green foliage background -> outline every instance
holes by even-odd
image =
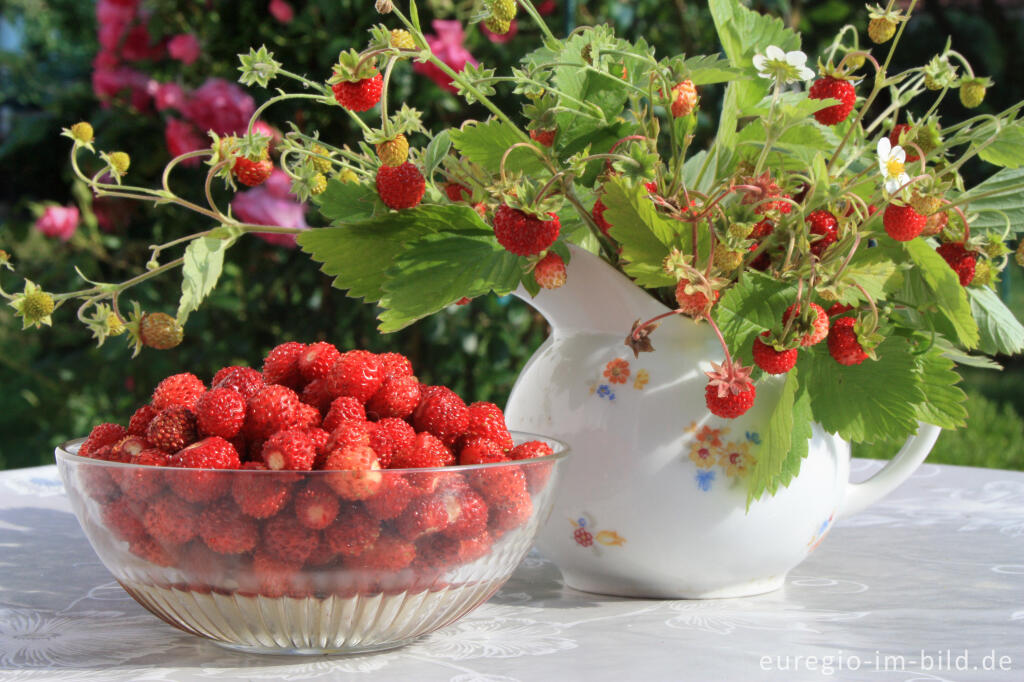
[[[343,297],[303,254],[249,239],[230,250],[220,285],[203,307],[191,316],[183,344],[170,352],[145,351],[133,361],[119,338],[96,348],[69,308],[58,311],[54,328],[22,333],[9,308],[0,309],[0,469],[48,463],[55,443],[84,434],[98,421],[124,421],[163,375],[188,370],[206,379],[226,364],[259,364],[262,355],[281,340],[328,340],[341,347],[400,351],[410,356],[422,381],[448,383],[468,399],[503,402],[520,368],[547,334],[544,322],[519,300],[487,298],[450,309],[391,336],[376,333],[374,307]],[[147,260],[147,246],[195,230],[192,214],[134,206],[127,227],[109,235],[98,230],[87,193],[74,186],[67,163],[68,140],[58,137],[59,129],[81,119],[94,123],[100,148],[121,148],[133,155],[132,177],[156,179],[165,161],[162,118],[118,105],[103,109],[92,95],[90,62],[97,49],[94,4],[77,0],[7,0],[2,34],[20,38],[0,44],[0,247],[12,254],[21,274],[54,291],[76,288],[72,264],[94,279],[122,280]],[[339,50],[365,43],[367,28],[379,19],[365,0],[295,0],[296,20],[285,26],[266,16],[264,2],[158,0],[148,3],[158,20],[150,29],[167,35],[194,30],[204,45],[203,56],[189,68],[167,61],[146,68],[153,76],[198,87],[209,75],[235,79],[236,54],[264,42],[290,70],[325,77]],[[948,33],[981,73],[997,81],[985,103],[993,111],[1024,98],[1022,52],[1012,49],[1024,36],[1021,12],[985,1],[979,10],[955,8],[955,3],[928,3],[912,23],[897,58],[921,62],[942,47],[938,39]],[[933,461],[1024,469],[1023,394],[1017,387],[1024,363],[1005,357],[1003,374],[968,372],[970,428],[941,437]],[[628,40],[643,37],[663,54],[717,52],[719,48],[705,3],[606,0],[585,3],[559,2],[549,21],[562,32],[578,24],[610,22]],[[757,9],[777,14],[805,33],[805,51],[815,55],[845,22],[866,26],[864,6],[835,0],[805,3],[776,0],[751,3]],[[430,129],[485,116],[406,68],[395,71],[392,98],[423,110]],[[519,35],[505,46],[491,43],[474,27],[467,27],[466,47],[483,63],[502,71],[537,44],[537,31],[521,20]],[[358,141],[344,116],[328,108],[311,109],[274,108],[268,120],[279,125],[290,119],[338,144]],[[31,228],[42,201],[79,204],[84,223],[68,245],[47,239]],[[173,276],[132,292],[145,309],[173,312],[180,282]],[[421,2],[424,16],[465,19],[473,14],[474,0]],[[709,87],[703,95],[697,143],[710,137],[720,104],[718,89]],[[1018,273],[1002,285],[1019,317],[1024,309],[1024,283]],[[863,456],[891,456],[894,444],[879,444],[857,450]],[[180,186],[199,188],[200,170],[184,173]],[[942,113],[958,119],[965,113],[951,100]],[[17,289],[13,275],[2,275],[7,290]],[[506,111],[518,110],[519,102],[500,101]],[[251,90],[258,103],[266,94]]]

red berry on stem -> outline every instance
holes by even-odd
[[[341,81],[331,86],[336,100],[342,106],[351,111],[359,112],[369,110],[378,103],[381,97],[383,88],[383,76],[378,72],[371,77],[355,81]]]
[[[764,371],[770,374],[783,374],[788,372],[796,365],[798,350],[794,348],[780,351],[762,341],[760,337],[755,337],[752,352],[754,362]],[[768,336],[770,332],[765,332],[760,336],[764,337]]]
[[[376,186],[378,194],[385,205],[392,209],[399,210],[411,208],[419,204],[425,192],[426,184],[425,179],[416,166],[408,161],[400,165],[392,167],[383,165],[378,169],[376,180]]]
[[[885,209],[883,215],[883,225],[886,232],[894,240],[903,242],[912,240],[922,232],[927,222],[927,217],[916,212],[910,205],[901,206],[891,203]]]
[[[814,113],[815,119],[823,125],[833,126],[847,119],[854,107],[856,99],[856,94],[854,86],[850,81],[830,76],[826,76],[815,81],[808,91],[808,98],[820,100],[829,99],[839,99],[839,104],[826,107]]]
[[[815,303],[809,303],[808,306],[812,316],[810,324],[805,334],[800,340],[800,346],[811,346],[821,342],[825,339],[828,333],[829,323],[829,318],[823,308]],[[800,305],[795,303],[788,307],[783,316],[783,324],[787,324],[792,316],[800,314]],[[793,324],[800,324],[802,320],[798,319]]]
[[[548,212],[548,218],[543,219],[506,205],[500,205],[495,213],[493,223],[495,236],[500,244],[511,253],[523,256],[537,255],[552,245],[558,237],[560,229],[560,222],[556,214]]]
[[[976,252],[967,250],[963,242],[951,242],[940,245],[936,250],[956,273],[961,285],[966,287],[974,278],[976,266]]]
[[[869,357],[864,351],[858,340],[854,327],[856,320],[851,317],[844,317],[835,321],[828,335],[827,343],[830,355],[840,364],[848,366],[860,364]]]

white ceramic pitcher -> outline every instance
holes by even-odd
[[[513,389],[505,414],[510,428],[551,435],[569,443],[573,456],[567,461],[551,515],[538,537],[538,547],[558,565],[568,586],[585,591],[637,597],[702,598],[748,596],[780,588],[787,573],[817,547],[836,519],[863,509],[895,488],[919,466],[939,436],[940,428],[924,424],[887,465],[865,483],[849,483],[850,444],[815,425],[808,456],[791,484],[746,506],[745,474],[758,452],[763,427],[782,382],[775,379],[760,382],[754,407],[739,419],[725,420],[711,415],[704,404],[705,372],[723,353],[710,328],[679,316],[665,319],[651,337],[655,351],[635,357],[624,341],[634,321],[664,313],[668,309],[597,256],[574,247],[565,286],[533,297],[517,292],[550,322],[553,332],[527,363]]]

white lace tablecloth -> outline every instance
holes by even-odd
[[[783,591],[753,598],[705,601],[635,600],[587,594],[564,587],[554,565],[532,553],[498,595],[460,621],[402,649],[362,656],[277,657],[234,653],[165,625],[131,600],[100,564],[70,510],[54,466],[0,473],[0,677],[1,681],[60,680],[332,680],[343,679],[478,682],[601,680],[782,680],[1024,680],[1024,473],[925,464],[909,482],[869,510],[838,524],[820,548],[791,574]],[[854,461],[862,477],[878,466],[876,462]]]

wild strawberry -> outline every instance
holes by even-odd
[[[182,373],[169,376],[159,383],[153,393],[151,403],[156,410],[162,410],[173,405],[180,405],[193,410],[197,399],[206,391],[205,384],[192,373]]]
[[[595,222],[604,234],[607,235],[611,227],[610,224],[604,216],[607,206],[603,203],[601,199],[597,199],[592,209],[591,214]]]
[[[322,470],[336,472],[325,476],[325,482],[337,495],[347,500],[363,500],[375,494],[381,486],[383,476],[380,472],[380,464],[375,452],[367,445],[346,445],[331,450],[324,459]]]
[[[261,546],[254,550],[249,572],[244,574],[240,581],[238,593],[244,596],[260,595],[267,598],[276,599],[291,595],[294,591],[293,584],[300,577],[300,570],[301,562],[281,559]]]
[[[534,270],[534,278],[538,285],[545,289],[556,289],[564,285],[566,281],[566,267],[564,261],[561,256],[554,252],[550,252],[542,259],[537,264]]]
[[[211,504],[200,514],[197,524],[197,533],[209,549],[220,554],[241,554],[253,550],[260,538],[259,526],[255,520],[243,514],[233,503],[225,499]]]
[[[966,287],[974,279],[977,262],[976,258],[977,252],[967,250],[963,242],[951,242],[940,245],[936,250],[956,273],[961,285]]]
[[[672,89],[672,100],[670,108],[673,118],[678,118],[686,116],[693,112],[697,104],[697,92],[696,88],[691,80],[685,80],[675,85]]]
[[[102,447],[112,445],[126,436],[128,432],[123,426],[111,423],[102,423],[92,428],[89,435],[80,447],[77,454],[83,457],[94,457],[96,452]]]
[[[886,232],[890,237],[897,241],[903,242],[912,240],[922,232],[927,222],[927,217],[918,213],[910,206],[900,206],[891,202],[885,209],[883,215],[883,225]]]
[[[147,531],[157,542],[165,546],[170,545],[182,545],[195,537],[199,515],[198,507],[182,500],[174,495],[166,494],[152,501],[146,510],[143,519]]]
[[[848,366],[860,364],[869,357],[860,344],[854,326],[856,322],[855,318],[849,317],[844,317],[835,321],[829,332],[827,343],[830,355],[840,364]]]
[[[530,518],[533,512],[532,500],[525,490],[519,494],[505,497],[499,500],[491,501],[489,507],[488,527],[494,534],[500,534],[524,525]]]
[[[381,98],[383,87],[383,77],[378,71],[372,77],[353,81],[341,81],[332,85],[332,91],[337,102],[342,106],[350,111],[359,112],[368,110],[375,106]]]
[[[451,182],[444,184],[444,188],[446,195],[450,201],[457,203],[467,201],[470,199],[472,192],[462,184]]]
[[[898,24],[888,17],[874,17],[869,20],[868,35],[872,41],[877,44],[882,44],[889,41],[895,34]]]
[[[830,318],[841,315],[853,309],[853,306],[844,304],[837,302],[830,306],[826,312]]]
[[[351,396],[364,403],[369,400],[380,387],[383,381],[379,360],[373,353],[361,350],[355,350],[342,353],[332,367],[327,377],[329,391],[336,396]]]
[[[893,146],[899,145],[902,146],[906,153],[905,163],[910,163],[920,160],[920,155],[916,153],[916,148],[906,143],[913,142],[913,138],[903,140],[901,145],[901,137],[911,130],[911,125],[904,123],[895,124],[888,137]]]
[[[387,475],[383,479],[379,488],[375,493],[363,501],[366,512],[374,518],[381,520],[390,520],[398,517],[412,499],[421,494],[420,490],[410,484],[405,476]]]
[[[356,398],[351,396],[341,396],[332,401],[322,423],[322,428],[330,433],[334,431],[343,421],[354,420],[362,422],[367,420],[367,416],[363,403]]]
[[[496,404],[488,402],[476,402],[468,405],[468,412],[469,420],[463,434],[465,438],[480,437],[488,439],[496,443],[505,451],[513,446],[513,440],[508,430],[502,410]]]
[[[384,166],[395,167],[400,166],[408,160],[409,144],[405,135],[400,133],[393,138],[377,144],[376,151],[379,159]]]
[[[514,447],[508,453],[509,459],[515,460],[534,459],[552,455],[554,451],[551,446],[541,441],[528,441]],[[551,474],[551,463],[532,463],[524,466],[524,470],[529,490],[531,494],[538,492],[546,486]]]
[[[461,542],[457,539],[437,533],[422,536],[415,540],[416,554],[416,559],[413,565],[418,579],[425,581],[439,581],[445,569],[461,564],[460,553]]]
[[[559,235],[560,221],[555,213],[548,213],[549,219],[543,219],[503,204],[496,210],[493,222],[494,232],[498,241],[505,249],[514,254],[524,256],[530,256],[538,254],[552,245]]]
[[[972,109],[977,108],[983,101],[986,94],[987,88],[991,83],[988,78],[975,78],[964,78],[960,80],[959,89],[959,98],[962,104],[965,108]]]
[[[796,364],[798,352],[796,348],[791,349],[779,350],[764,342],[759,337],[755,337],[752,350],[754,362],[764,371],[770,374],[783,374],[789,372]],[[770,332],[764,332],[761,337],[768,337]]]
[[[756,223],[755,223],[748,235],[749,239],[759,240],[773,233],[774,229],[774,223],[767,219],[763,219]]]
[[[465,539],[460,541],[459,557],[461,563],[469,563],[486,556],[490,553],[493,544],[493,540],[488,532],[483,532],[473,538]]]
[[[479,437],[473,437],[465,441],[459,452],[458,464],[467,465],[508,461],[507,457],[499,445],[488,439]]]
[[[307,567],[326,567],[334,565],[338,559],[338,554],[329,545],[326,541],[322,532],[318,537],[318,541],[317,545],[307,558],[305,565]]]
[[[455,460],[454,456],[441,440],[428,432],[417,433],[414,443],[395,452],[390,463],[390,468],[410,468],[441,467],[453,464]]]
[[[130,462],[135,456],[151,447],[150,445],[143,437],[128,435],[123,438],[111,446],[110,452],[107,461],[113,461],[125,463]]]
[[[147,347],[159,350],[165,350],[176,347],[183,339],[184,331],[176,319],[165,313],[145,313],[139,321],[138,334],[140,343]]]
[[[425,192],[426,185],[424,177],[416,166],[409,161],[395,167],[383,165],[378,169],[376,177],[376,186],[378,194],[385,205],[392,209],[399,210],[415,207],[419,204]]]
[[[727,243],[719,242],[715,245],[714,254],[714,266],[726,273],[731,272],[739,268],[742,263],[744,255],[742,251],[733,250]]]
[[[790,213],[793,207],[790,202],[791,196],[787,194],[770,193],[758,198],[759,202],[755,209],[755,214],[762,215],[774,211],[784,215]],[[771,232],[770,228],[766,234]],[[752,234],[751,238],[756,238]]]
[[[429,386],[422,391],[422,397],[412,416],[412,423],[418,432],[429,432],[438,438],[447,446],[453,445],[458,436],[467,428],[469,421],[468,408],[458,395],[446,387],[440,386]]]
[[[542,441],[533,440],[525,442],[512,448],[508,454],[510,459],[517,460],[530,459],[549,456],[554,452],[551,446]]]
[[[308,483],[307,487],[297,493],[294,499],[294,508],[296,517],[302,525],[315,530],[322,530],[331,524],[338,515],[340,503],[338,497],[324,484],[318,481]]]
[[[415,544],[394,535],[382,533],[375,541],[356,557],[352,560],[351,565],[376,572],[393,572],[398,571],[410,565],[416,557]]]
[[[806,315],[801,319],[799,304],[794,303],[783,313],[783,324],[787,324],[792,316],[798,316],[794,323],[797,329],[805,333],[800,340],[800,346],[812,346],[824,340],[828,334],[829,318],[823,308],[815,303],[809,303]]]
[[[849,80],[826,76],[815,81],[809,89],[808,99],[824,100],[829,99],[837,99],[841,103],[821,109],[814,113],[815,119],[822,125],[833,126],[846,120],[854,107],[856,99],[856,94],[854,86]]]
[[[820,257],[827,248],[838,240],[838,221],[830,211],[818,209],[808,214],[806,221],[809,226],[810,235],[819,235],[818,239],[812,239],[810,250],[816,256]]]
[[[278,431],[289,428],[294,424],[300,403],[297,394],[289,388],[281,385],[267,385],[247,400],[245,431],[247,437],[256,440],[265,439]]]
[[[320,379],[325,379],[334,363],[342,353],[332,344],[327,342],[316,342],[305,347],[298,357],[298,366],[302,379],[306,382],[311,382]]]
[[[675,293],[676,300],[682,313],[698,319],[708,316],[712,307],[717,301],[720,295],[719,291],[714,291],[710,300],[704,291],[698,290],[689,281],[684,279],[678,283]]]
[[[420,382],[414,377],[398,376],[385,379],[379,388],[367,402],[365,408],[367,413],[376,419],[391,418],[403,418],[410,415],[419,403],[421,395]]]
[[[322,421],[322,416],[319,410],[315,407],[300,401],[297,410],[295,419],[292,425],[293,428],[304,429],[319,428]]]
[[[264,463],[250,462],[242,465],[243,472],[236,473],[231,478],[231,496],[244,514],[259,519],[271,517],[284,508],[290,498],[292,482],[277,474],[259,473],[268,470]]]
[[[387,352],[376,355],[379,363],[381,375],[385,378],[395,376],[414,376],[414,371],[411,362],[406,356],[399,353],[391,352]]]
[[[128,430],[128,434],[144,437],[149,423],[159,410],[151,405],[147,404],[138,408],[133,414],[129,421]]]
[[[270,177],[273,172],[274,166],[272,161],[266,156],[267,153],[265,149],[264,156],[257,160],[250,159],[245,156],[237,156],[231,170],[235,178],[243,184],[250,187],[254,187],[262,184]]]
[[[461,540],[475,537],[486,530],[488,519],[489,508],[483,497],[472,488],[465,488],[450,495],[449,504],[453,502],[457,505],[457,513],[450,513],[451,523],[441,531],[446,536]]]
[[[129,550],[135,555],[152,564],[163,567],[170,567],[176,563],[176,559],[175,554],[165,548],[162,544],[152,537],[148,536],[131,544]]]
[[[168,466],[176,468],[198,469],[200,471],[178,472],[168,472],[166,479],[171,489],[181,498],[196,503],[207,502],[218,498],[227,493],[230,486],[230,477],[213,470],[238,469],[241,465],[238,453],[228,441],[218,437],[209,437],[187,447],[168,459]]]
[[[492,15],[504,22],[510,22],[515,18],[517,11],[517,5],[516,0],[492,0],[489,4]]]
[[[262,536],[261,547],[271,556],[286,562],[299,564],[303,563],[319,542],[316,531],[301,524],[297,518],[287,515],[278,515],[265,522],[262,527]]]
[[[103,522],[107,528],[114,532],[116,537],[129,543],[133,543],[145,539],[148,535],[143,519],[146,507],[141,501],[122,497],[102,507],[101,513]]]
[[[390,32],[390,46],[406,50],[416,50],[416,45],[415,40],[409,32],[403,29],[392,29]]]
[[[743,367],[737,363],[728,360],[720,366],[712,362],[712,371],[706,372],[709,379],[705,393],[706,405],[713,414],[723,418],[735,418],[745,413],[753,405],[756,394],[755,385],[749,380],[750,368]]]
[[[490,505],[496,504],[505,499],[517,498],[527,494],[527,485],[525,475],[520,468],[504,467],[488,467],[470,471],[467,477],[470,484],[484,499]]]
[[[376,424],[365,420],[341,420],[330,433],[327,443],[323,446],[323,451],[328,452],[341,447],[352,446],[369,446],[372,434],[376,429]]]
[[[249,367],[229,366],[218,371],[211,382],[211,388],[230,388],[239,392],[243,397],[247,399],[259,392],[266,383],[261,372]]]
[[[196,421],[193,412],[184,406],[176,405],[163,410],[152,419],[147,429],[146,440],[154,446],[170,454],[176,453],[196,440]]]
[[[370,445],[377,455],[381,468],[388,468],[395,453],[399,449],[412,446],[416,436],[414,428],[403,419],[395,418],[386,418],[376,422],[376,427],[370,435]]]
[[[329,390],[325,379],[314,379],[304,386],[300,395],[300,401],[305,404],[314,407],[322,414],[328,411],[333,398]]]
[[[246,400],[241,394],[232,389],[222,387],[213,389],[202,394],[195,404],[195,410],[199,431],[204,434],[229,439],[238,434],[245,422],[246,410]]]
[[[264,360],[263,369],[263,376],[266,384],[279,384],[295,389],[301,386],[303,377],[299,365],[299,358],[306,349],[306,345],[298,342],[287,342],[277,346],[270,351]]]
[[[323,540],[334,553],[346,557],[358,556],[367,548],[373,545],[380,535],[380,523],[356,505],[345,505],[340,510],[336,521],[323,531]]]
[[[156,496],[164,486],[164,480],[158,468],[169,466],[169,455],[160,450],[153,448],[148,448],[131,457],[130,463],[143,467],[122,472],[117,482],[125,496],[140,501],[148,501]]]
[[[554,129],[549,129],[547,130],[530,130],[529,133],[530,138],[545,147],[552,147],[557,131]]]
[[[275,433],[266,440],[262,452],[262,460],[270,470],[311,470],[316,454],[312,441],[307,433],[299,429],[287,429]]]
[[[443,530],[451,523],[453,514],[458,515],[458,504],[453,498],[451,511],[443,495],[431,494],[418,497],[412,500],[395,522],[396,529],[401,536],[407,540],[414,541],[422,536]]]

